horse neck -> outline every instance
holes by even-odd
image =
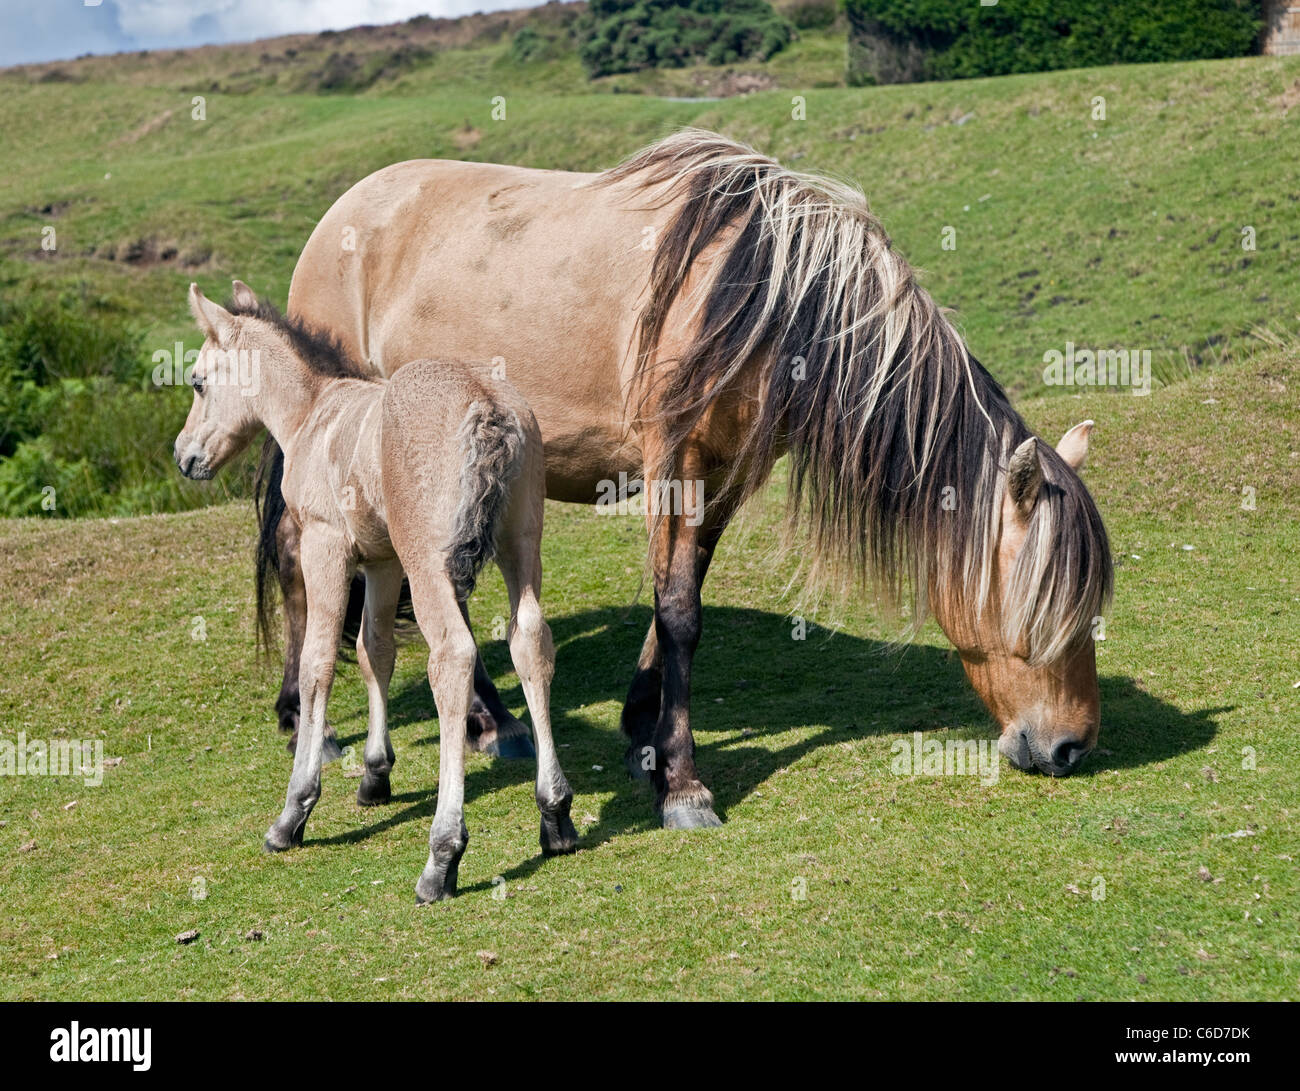
[[[319,404],[322,395],[330,385],[328,380],[315,374],[295,355],[281,352],[269,357],[274,362],[260,378],[257,393],[253,396],[253,411],[286,455],[296,444],[304,424],[312,417]]]

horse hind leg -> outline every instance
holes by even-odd
[[[467,738],[470,749],[493,756],[510,759],[528,759],[536,755],[527,725],[512,715],[503,702],[480,656],[476,655],[474,674],[474,695],[469,713]],[[467,604],[462,601],[461,610],[466,626],[470,626]]]
[[[300,533],[293,519],[284,513],[276,529],[278,568],[277,573],[282,595],[284,619],[285,651],[282,684],[275,707],[279,731],[291,735],[285,747],[290,754],[295,754],[299,736],[301,698],[299,684],[301,654],[307,626],[307,600],[300,558]],[[333,727],[326,722],[322,744],[322,760],[326,763],[339,759],[341,752]],[[359,579],[354,579],[350,594],[354,598],[363,593],[365,584]]]
[[[578,836],[570,816],[573,794],[560,766],[550,724],[550,687],[554,672],[555,653],[552,637],[539,605],[541,570],[540,555],[541,495],[527,499],[537,507],[535,517],[523,521],[529,529],[517,534],[509,517],[502,530],[497,562],[507,582],[512,614],[509,636],[511,655],[524,691],[537,739],[537,769],[535,797],[541,816],[540,843],[544,856],[572,853],[578,846]]]
[[[464,819],[464,782],[467,718],[473,694],[474,662],[477,652],[472,635],[463,621],[452,583],[441,573],[410,574],[417,618],[430,646],[428,673],[439,717],[439,782],[436,811],[430,830],[428,859],[416,886],[416,901],[421,904],[453,897],[457,889],[459,865],[470,837]]]
[[[364,612],[356,644],[358,664],[366,684],[368,696],[368,728],[364,754],[365,768],[357,793],[358,805],[373,806],[388,803],[391,797],[390,773],[395,761],[387,724],[387,695],[395,660],[394,622],[402,584],[401,564],[390,562],[366,567]]]

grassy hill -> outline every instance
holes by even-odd
[[[86,59],[0,73],[0,353],[51,314],[69,324],[68,343],[122,348],[128,374],[51,386],[49,444],[81,465],[53,515],[122,515],[121,519],[0,519],[0,723],[5,738],[101,739],[113,763],[97,788],[59,777],[0,778],[0,997],[7,999],[242,998],[579,998],[1284,999],[1298,994],[1296,799],[1300,797],[1300,574],[1300,364],[1297,349],[1300,58],[1257,58],[856,90],[840,87],[843,35],[811,30],[769,64],[585,80],[570,51],[522,67],[510,59],[517,14],[183,52]],[[773,549],[775,512],[760,501],[724,543],[710,576],[694,696],[700,765],[728,825],[711,835],[682,837],[655,829],[648,792],[623,777],[617,714],[650,612],[640,587],[644,536],[636,520],[548,504],[546,608],[560,649],[553,712],[583,847],[574,858],[539,860],[530,766],[471,758],[467,791],[470,838],[457,901],[419,910],[411,903],[434,805],[438,749],[421,648],[402,650],[393,687],[394,803],[360,811],[346,764],[331,766],[302,851],[266,858],[259,839],[281,805],[289,764],[269,713],[278,677],[252,658],[251,511],[236,475],[210,486],[181,483],[167,453],[188,405],[186,392],[149,385],[153,351],[198,346],[183,300],[190,279],[219,296],[236,275],[283,301],[296,255],[318,217],[357,178],[396,159],[436,155],[596,170],[683,123],[717,128],[794,164],[852,178],[1035,428],[1053,438],[1085,416],[1099,422],[1085,476],[1105,517],[1118,563],[1116,601],[1099,647],[1103,716],[1100,746],[1078,776],[1059,782],[1002,769],[999,779],[892,775],[890,747],[920,729],[936,740],[992,738],[988,719],[933,626],[902,655],[884,651],[894,633],[860,602],[816,617],[807,641],[791,641],[790,559]],[[1151,349],[1164,383],[1149,396],[1043,387],[1043,353],[1066,345]],[[355,666],[343,666],[330,713],[342,741],[360,750],[366,701]],[[484,640],[484,655],[514,710],[524,704],[501,641]],[[480,634],[506,609],[495,574],[472,602]]]
[[[0,838],[0,996],[6,999],[171,998],[501,998],[1284,999],[1297,995],[1300,950],[1294,922],[1300,743],[1296,735],[1300,580],[1294,561],[1300,509],[1300,373],[1293,353],[1271,350],[1137,399],[1101,394],[1027,401],[1027,418],[1052,435],[1086,414],[1100,422],[1088,470],[1119,558],[1116,599],[1099,652],[1103,721],[1099,747],[1079,775],[1060,782],[1004,768],[992,787],[972,777],[893,776],[891,745],[922,729],[932,739],[991,738],[987,718],[934,629],[900,655],[881,651],[891,634],[860,603],[792,642],[787,561],[772,556],[772,512],[760,508],[724,543],[705,590],[705,631],[693,691],[700,764],[728,824],[711,835],[685,836],[655,829],[648,790],[625,779],[617,715],[649,612],[636,596],[644,543],[636,520],[553,503],[548,508],[546,605],[559,650],[553,713],[582,842],[578,855],[543,863],[537,853],[531,765],[470,757],[466,813],[471,835],[457,900],[417,910],[411,891],[426,854],[439,760],[422,648],[400,651],[393,691],[394,803],[363,811],[342,763],[329,766],[303,850],[265,857],[260,837],[281,806],[289,764],[269,715],[276,679],[251,658],[251,512],[245,503],[133,520],[0,521],[0,723],[35,738],[101,738],[113,765],[98,788],[70,778],[5,778]],[[343,666],[330,712],[341,740],[360,753],[366,698],[355,666]],[[517,713],[524,704],[501,641],[484,640],[485,657]],[[506,609],[495,573],[472,602],[480,634]],[[183,947],[173,937],[194,928],[200,938]]]
[[[458,157],[583,170],[602,168],[680,124],[704,125],[752,143],[792,164],[856,180],[939,301],[953,309],[976,355],[1018,394],[1042,393],[1043,353],[1066,346],[1151,349],[1157,374],[1168,379],[1234,354],[1257,325],[1292,330],[1300,296],[1297,114],[1300,58],[1268,58],[1064,72],[988,80],[862,89],[835,87],[844,40],[835,30],[812,30],[767,65],[686,69],[588,82],[571,51],[523,66],[510,59],[510,19],[486,17],[478,32],[407,25],[194,51],[88,59],[0,72],[0,121],[7,170],[0,182],[0,302],[66,297],[77,311],[126,320],[141,332],[139,385],[148,388],[152,352],[198,341],[185,313],[184,289],[191,279],[220,294],[235,275],[283,301],[296,256],[319,215],[353,182],[387,163],[415,156]],[[151,389],[130,397],[117,387],[75,405],[86,426],[58,442],[89,465],[87,486],[70,494],[58,514],[128,513],[193,506],[217,494],[172,480],[166,451],[184,411],[184,392]],[[369,81],[359,93],[324,92],[314,77],[336,55],[353,55]],[[774,89],[716,100],[710,94],[748,86]],[[506,99],[505,120],[491,119],[496,96]],[[41,249],[46,228],[56,231],[57,250]],[[793,120],[795,95],[804,99],[807,120]],[[373,61],[410,47],[402,63]],[[1098,97],[1105,99],[1106,121],[1092,120]],[[1255,250],[1243,250],[1243,228],[1253,229]],[[83,432],[101,445],[77,447]]]

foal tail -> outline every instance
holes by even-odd
[[[464,601],[473,591],[479,571],[495,554],[498,526],[508,502],[512,484],[522,468],[526,444],[526,434],[518,415],[508,408],[487,400],[480,400],[471,404],[458,434],[458,442],[462,455],[459,492],[460,500],[446,552],[446,567],[459,600]]]

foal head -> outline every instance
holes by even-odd
[[[1099,697],[1094,638],[1111,579],[1105,532],[1097,511],[1076,473],[1086,457],[1092,420],[1070,429],[1053,452],[1031,437],[1015,448],[1006,468],[988,589],[984,609],[973,611],[958,590],[934,595],[934,615],[957,648],[970,681],[1001,727],[999,750],[1015,767],[1061,777],[1074,771],[1096,744],[1099,728]]]
[[[210,480],[220,468],[245,449],[264,425],[254,408],[260,382],[261,346],[253,346],[234,313],[207,299],[194,283],[189,290],[190,310],[205,338],[189,380],[195,394],[188,417],[174,444],[174,458],[183,475],[196,480]],[[246,284],[234,280],[234,297],[236,309],[256,309],[258,300]]]

